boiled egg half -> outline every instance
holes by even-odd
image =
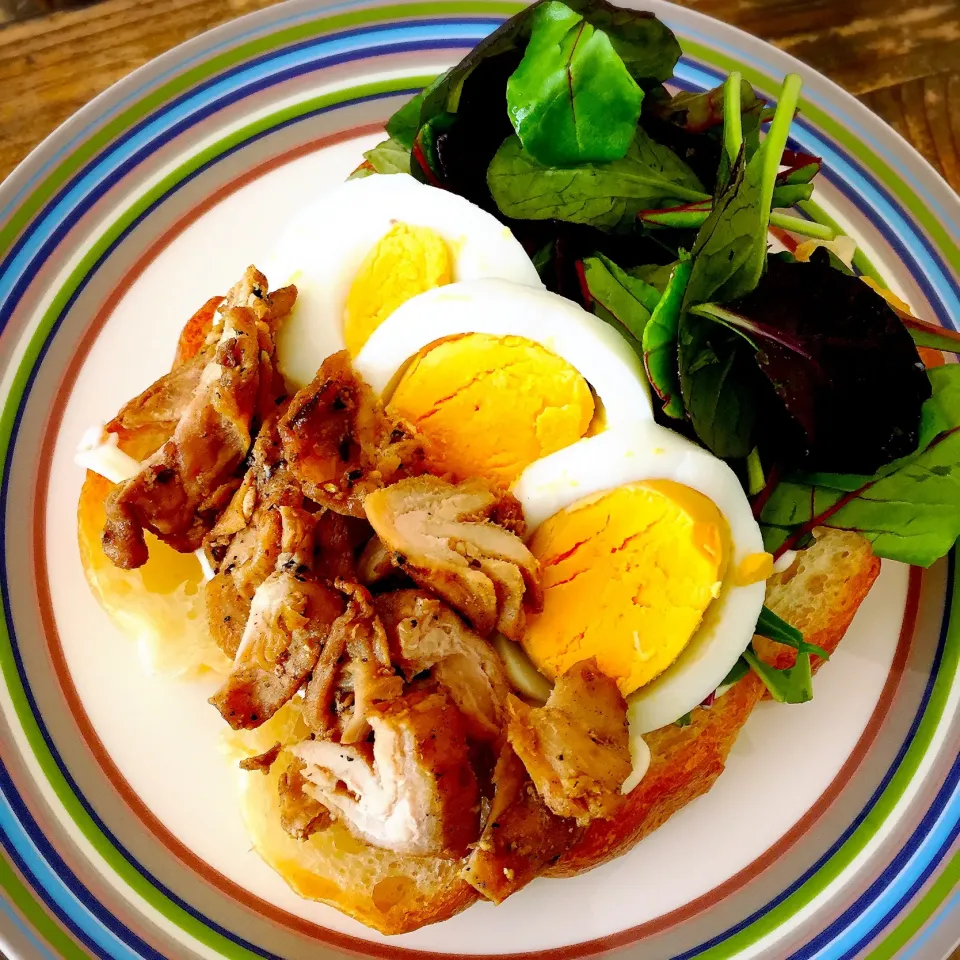
[[[583,658],[595,656],[601,669],[616,680],[628,701],[631,731],[642,734],[680,719],[718,688],[751,640],[764,600],[766,579],[773,573],[773,558],[764,551],[760,530],[736,475],[723,461],[675,433],[651,421],[591,437],[528,466],[514,488],[532,533],[528,545],[541,564],[545,599],[542,613],[529,618],[521,646],[537,670],[551,680]]]
[[[614,329],[567,299],[538,288],[495,279],[460,282],[436,288],[407,301],[374,331],[354,361],[358,373],[386,400],[388,409],[420,429],[431,470],[460,479],[480,477],[509,487],[528,465],[602,430],[652,420],[652,407],[641,361]]]
[[[399,306],[420,293],[459,281],[496,277],[539,288],[543,287],[533,263],[510,230],[485,211],[460,196],[422,183],[405,174],[371,176],[345,182],[305,206],[288,226],[264,269],[273,287],[295,283],[299,294],[293,313],[282,323],[277,340],[278,364],[286,377],[296,388],[309,383],[326,356],[346,347],[355,356],[373,333]]]

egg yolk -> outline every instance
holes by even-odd
[[[351,355],[356,356],[373,332],[392,312],[409,299],[428,290],[451,283],[452,277],[452,259],[447,242],[431,228],[396,223],[368,253],[355,275],[344,308],[344,342]]]
[[[435,472],[452,474],[456,480],[477,477],[508,485],[532,462],[571,444],[585,435],[594,416],[594,399],[586,380],[567,362],[539,344],[518,336],[497,337],[484,334],[470,334],[441,342],[417,357],[406,371],[389,401],[389,411],[412,422],[422,434],[428,464]]]
[[[529,546],[543,567],[544,611],[530,619],[521,644],[540,671],[553,680],[583,658],[596,657],[600,669],[615,680],[625,697],[655,678],[677,658],[695,634],[711,601],[718,595],[726,564],[726,523],[713,502],[701,494],[676,482],[659,480],[628,485],[571,506],[549,518],[536,531]]]

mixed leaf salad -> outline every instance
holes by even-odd
[[[911,317],[894,298],[856,274],[832,228],[786,211],[810,199],[822,160],[787,147],[790,127],[799,105],[800,78],[787,76],[774,108],[737,73],[707,93],[668,90],[681,51],[675,35],[651,13],[618,8],[602,0],[541,0],[512,18],[394,114],[386,126],[390,138],[370,150],[354,176],[403,172],[463,196],[499,217],[526,247],[547,287],[581,304],[616,327],[640,355],[658,400],[657,418],[700,443],[735,468],[752,499],[768,548],[776,556],[806,544],[815,526],[853,529],[869,539],[880,557],[926,566],[946,554],[960,535],[960,366],[931,351],[960,352],[958,335]],[[773,670],[748,649],[727,682],[753,668],[781,702],[810,699],[811,655],[827,655],[766,609],[756,632],[796,648],[798,661],[790,670]],[[779,253],[767,249],[771,231],[787,244]]]

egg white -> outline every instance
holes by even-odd
[[[461,196],[420,183],[407,174],[369,176],[343,183],[305,206],[284,231],[274,252],[263,267],[272,287],[296,283],[299,297],[291,316],[281,325],[276,343],[279,366],[289,381],[299,388],[311,380],[324,359],[345,346],[342,330],[345,303],[356,274],[365,257],[396,222],[431,228],[446,240],[452,255],[453,281],[498,277],[542,289],[536,268],[510,230],[488,213]]]
[[[612,327],[567,299],[547,291],[498,279],[486,279],[455,283],[428,291],[404,303],[374,332],[354,361],[355,370],[380,394],[388,396],[407,363],[424,348],[441,339],[462,334],[478,333],[496,336],[517,336],[538,343],[567,362],[587,380],[604,407],[607,430],[653,419],[649,388],[641,361],[625,341]]]
[[[719,686],[750,641],[765,598],[765,582],[739,586],[734,583],[734,574],[742,560],[764,550],[761,532],[736,475],[723,461],[677,434],[651,421],[625,430],[611,430],[577,442],[526,467],[512,490],[522,505],[530,532],[561,510],[584,499],[632,483],[650,480],[672,480],[698,491],[714,503],[729,527],[730,541],[727,568],[718,598],[709,605],[700,627],[678,658],[660,676],[628,696],[628,716],[632,733],[643,734],[675,721],[696,707]]]

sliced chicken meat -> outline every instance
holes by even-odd
[[[339,580],[355,583],[358,579],[358,558],[372,536],[372,529],[366,520],[340,514],[330,510],[324,510],[318,519],[316,531],[317,549],[315,568],[319,578],[330,581]]]
[[[419,590],[401,590],[377,596],[375,605],[389,638],[392,657],[408,680],[428,670],[433,679],[447,691],[463,715],[470,735],[481,740],[496,740],[500,735],[509,685],[501,660],[488,642],[469,629],[461,619],[440,600]]]
[[[144,531],[148,530],[183,553],[197,549],[241,482],[237,472],[247,455],[255,427],[265,408],[274,408],[282,390],[273,363],[273,326],[277,302],[288,311],[296,291],[278,291],[276,302],[266,307],[266,287],[255,286],[257,274],[252,272],[231,292],[213,352],[203,367],[194,390],[168,440],[141,464],[138,474],[114,487],[105,503],[106,519],[102,540],[104,551],[114,564],[127,569],[139,567],[148,559]],[[253,284],[246,297],[258,306],[234,305]]]
[[[247,622],[254,593],[275,569],[282,551],[282,527],[280,507],[302,508],[304,499],[298,487],[285,474],[274,419],[263,426],[254,445],[250,466],[240,487],[203,544],[215,575],[206,585],[205,598],[208,626],[213,637],[227,656],[235,657]]]
[[[329,740],[308,740],[290,749],[304,764],[305,792],[324,806],[358,837],[375,846],[414,856],[461,857],[479,834],[479,792],[459,711],[443,692],[416,691],[371,710],[370,722],[374,735],[373,744],[338,744]]]
[[[282,745],[278,740],[272,747],[260,754],[245,758],[239,761],[239,767],[248,772],[258,771],[267,776],[273,764],[277,759],[282,749]]]
[[[511,694],[507,702],[509,741],[526,768],[541,797],[552,812],[559,816],[575,818],[580,824],[612,816],[622,801],[620,788],[632,770],[625,701],[614,681],[600,672],[594,659],[576,663],[557,680],[553,692],[543,707],[533,708]]]
[[[368,493],[401,477],[419,474],[423,469],[423,450],[412,429],[403,422],[386,416],[381,404],[367,384],[353,371],[348,353],[343,351],[326,358],[312,383],[296,394],[280,424],[285,458],[292,472],[310,498],[333,511],[360,518],[364,516],[363,501]]]
[[[434,592],[465,616],[477,632],[485,636],[495,628],[511,639],[520,640],[524,626],[524,603],[537,611],[542,605],[538,563],[521,539],[523,518],[517,501],[510,494],[496,491],[479,481],[468,481],[455,485],[430,475],[403,480],[369,495],[366,500],[367,517],[383,545],[392,552],[393,562],[418,584]]]
[[[293,758],[285,771],[281,774],[278,782],[280,825],[294,839],[301,841],[305,840],[314,833],[324,829],[333,823],[333,819],[328,809],[303,790],[308,784],[303,775],[304,764],[300,760]]]
[[[368,541],[359,558],[357,568],[358,579],[362,583],[369,586],[378,584],[396,572],[398,568],[394,565],[392,552],[383,544],[378,537],[374,536]]]
[[[254,592],[248,617],[230,675],[210,700],[233,729],[253,729],[268,719],[294,695],[313,670],[333,625],[343,610],[342,595],[310,578],[309,565],[312,558],[314,517],[308,512],[289,507],[278,507],[282,528],[281,552],[275,569]]]
[[[369,593],[359,585],[337,580],[336,587],[349,598],[346,610],[334,623],[321,655],[306,688],[302,716],[309,727],[322,737],[334,737],[344,744],[365,740],[370,731],[369,714],[380,704],[396,699],[403,692],[403,678],[397,675],[392,665],[386,633],[376,613]]]
[[[578,841],[583,832],[574,819],[557,816],[547,808],[513,749],[508,743],[502,749],[493,775],[494,795],[482,834],[463,869],[462,878],[490,900],[498,904],[531,881],[557,860]]]

